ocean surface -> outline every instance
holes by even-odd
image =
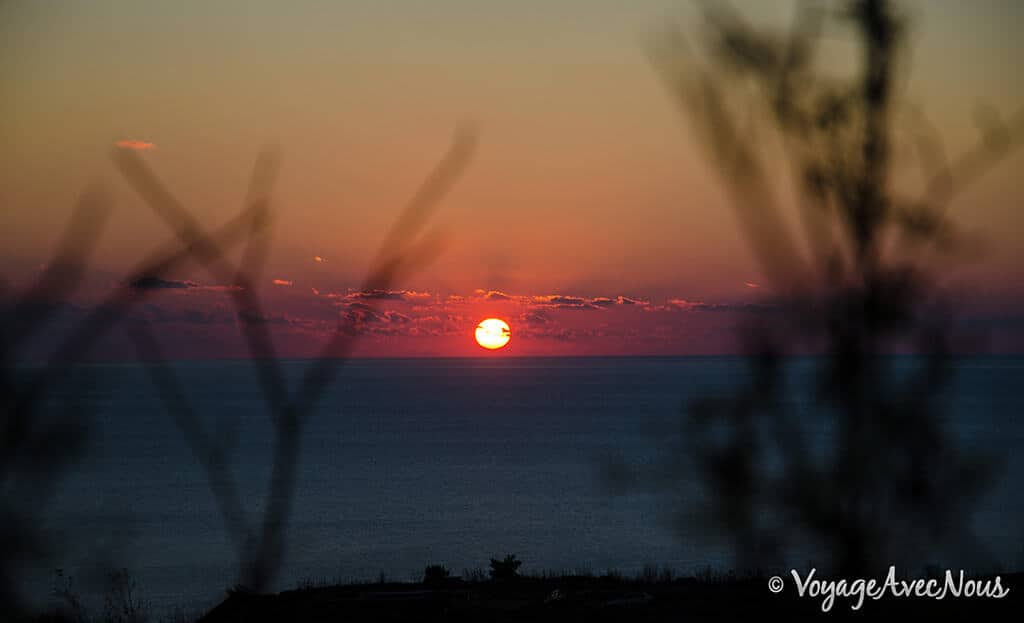
[[[281,590],[309,581],[419,580],[427,564],[444,564],[455,573],[487,567],[489,558],[514,553],[524,562],[521,572],[636,572],[650,562],[686,573],[710,566],[727,570],[733,561],[725,545],[702,533],[678,529],[668,498],[640,487],[616,491],[602,474],[618,460],[648,465],[676,447],[684,402],[707,392],[728,392],[744,375],[744,361],[736,357],[644,358],[476,358],[349,361],[309,419],[302,441],[298,483]],[[60,482],[40,523],[50,534],[52,557],[24,574],[26,589],[47,596],[55,567],[79,579],[83,593],[100,568],[128,567],[141,597],[157,608],[203,608],[218,602],[236,579],[236,560],[203,473],[140,364],[96,364],[50,393],[54,408],[94,412],[84,455]],[[951,389],[942,397],[946,421],[960,443],[1002,459],[997,479],[978,507],[975,522],[981,546],[997,565],[1024,567],[1024,357],[977,357],[959,362]],[[253,522],[263,508],[273,440],[269,419],[251,364],[244,362],[182,362],[173,366],[205,427],[231,442],[229,457],[232,473]],[[282,362],[293,382],[309,362]],[[814,360],[794,358],[789,365],[800,375]]]

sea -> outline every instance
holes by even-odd
[[[699,476],[682,468],[658,480],[659,465],[679,465],[686,406],[704,395],[728,396],[744,383],[748,363],[743,357],[677,357],[494,358],[362,359],[347,361],[304,423],[285,562],[275,589],[338,582],[418,581],[426,565],[442,564],[455,575],[483,576],[491,559],[516,554],[523,573],[637,574],[647,567],[691,574],[704,569],[728,570],[735,561],[728,542],[679,518],[701,514],[709,500],[686,495]],[[47,410],[81,415],[80,451],[69,465],[39,486],[51,486],[50,497],[34,520],[45,540],[44,553],[22,570],[22,589],[44,603],[50,599],[57,571],[83,593],[101,595],[103,576],[111,569],[128,569],[138,597],[157,611],[200,611],[217,603],[238,580],[238,560],[203,469],[141,363],[85,365],[49,393]],[[969,516],[980,558],[999,568],[1024,568],[1024,357],[988,356],[959,359],[946,390],[933,398],[955,443],[994,459],[993,477]],[[205,435],[224,446],[232,481],[254,526],[264,509],[275,435],[251,361],[176,362],[170,366]],[[795,410],[807,401],[818,360],[807,356],[786,362],[796,380],[786,389]],[[279,362],[293,388],[311,361],[291,360]],[[920,361],[908,356],[893,360],[894,370],[912,370]]]

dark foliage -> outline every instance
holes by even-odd
[[[767,34],[748,25],[724,3],[707,4],[703,67],[679,34],[666,36],[655,56],[673,92],[688,111],[724,180],[745,234],[785,313],[759,318],[742,329],[740,338],[748,354],[748,374],[730,395],[698,397],[686,409],[681,446],[666,470],[650,475],[650,481],[676,488],[698,483],[684,498],[704,501],[683,526],[704,535],[719,531],[733,542],[737,568],[743,571],[780,566],[792,552],[812,552],[817,564],[854,575],[892,563],[922,564],[943,553],[971,563],[970,513],[997,463],[993,458],[972,455],[959,448],[943,423],[943,393],[950,381],[955,337],[948,325],[951,306],[934,285],[936,258],[956,259],[972,248],[944,214],[951,197],[1020,139],[1023,115],[990,126],[977,151],[947,163],[936,149],[926,150],[921,161],[929,180],[920,196],[903,196],[894,189],[896,143],[906,139],[895,120],[910,109],[897,98],[905,55],[907,22],[887,1],[860,0],[843,3],[837,12],[829,5],[803,4],[788,35]],[[826,25],[850,36],[859,47],[858,68],[852,77],[825,73],[817,56],[819,35]],[[804,239],[790,235],[779,204],[787,190],[794,191]],[[787,354],[817,351],[805,379],[795,379]],[[908,138],[919,143],[938,140],[920,122]],[[888,355],[907,348],[921,355],[909,365]],[[778,137],[783,159],[770,151],[768,137]],[[777,181],[788,173],[790,186]]]
[[[575,576],[521,577],[518,581],[473,583],[440,590],[423,590],[417,583],[369,589],[366,585],[324,587],[305,591],[290,591],[275,595],[232,595],[201,619],[204,623],[301,621],[309,623],[344,621],[518,621],[529,622],[552,621],[743,621],[770,618],[789,621],[826,620],[898,620],[905,617],[923,620],[1009,620],[1021,606],[1022,596],[1016,589],[1024,578],[1018,575],[1003,577],[1004,583],[1015,588],[1002,600],[976,598],[947,600],[889,598],[865,603],[860,611],[849,610],[853,600],[837,599],[831,612],[822,614],[820,599],[796,598],[795,591],[776,595],[767,590],[767,578],[724,579],[711,583],[685,577],[670,583],[648,584],[627,580]]]
[[[519,577],[518,570],[522,563],[514,554],[509,554],[504,557],[504,559],[500,560],[493,558],[490,559],[490,568],[489,573],[491,578],[497,581],[506,581],[515,579]]]
[[[440,588],[446,585],[451,577],[450,571],[442,565],[429,565],[424,569],[423,586],[430,588]]]

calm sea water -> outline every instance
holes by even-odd
[[[665,441],[678,435],[682,403],[703,391],[730,388],[743,373],[743,360],[730,357],[598,358],[360,360],[349,362],[312,417],[304,437],[287,563],[280,588],[291,588],[303,578],[334,580],[419,579],[426,564],[443,563],[455,572],[487,566],[488,557],[516,553],[525,563],[522,571],[636,571],[650,561],[688,572],[708,564],[729,567],[729,551],[704,535],[680,533],[670,521],[664,498],[638,490],[612,496],[600,473],[610,456],[645,462],[667,449]],[[103,566],[129,567],[143,596],[157,606],[201,607],[218,601],[235,579],[234,556],[202,472],[139,365],[91,365],[78,383],[89,382],[85,395],[96,414],[85,457],[62,482],[43,523],[57,535],[54,557],[44,567],[26,571],[26,584],[45,593],[55,566],[84,578]],[[955,384],[944,400],[958,440],[1005,458],[1001,476],[978,512],[977,525],[987,552],[1007,566],[1022,565],[1020,525],[1024,525],[1024,422],[1024,358],[969,358],[958,365]],[[249,363],[201,362],[174,366],[205,425],[235,438],[230,462],[249,512],[255,518],[262,507],[272,448],[269,420]],[[307,362],[285,362],[288,375],[296,380]]]

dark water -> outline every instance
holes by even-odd
[[[280,588],[291,588],[303,578],[332,580],[419,579],[426,564],[442,563],[457,573],[487,566],[487,558],[515,552],[525,563],[522,571],[636,571],[649,561],[685,572],[707,565],[729,567],[728,550],[701,534],[681,534],[671,526],[662,497],[638,491],[611,496],[599,469],[610,455],[641,461],[652,459],[679,430],[681,403],[704,390],[729,388],[743,372],[738,357],[634,358],[363,360],[350,362],[324,399],[305,433],[288,558]],[[54,567],[85,577],[104,565],[130,568],[143,595],[159,608],[177,604],[198,607],[215,602],[235,579],[234,556],[202,473],[139,365],[90,366],[87,398],[97,413],[85,458],[62,483],[45,523],[61,536],[48,567],[26,571],[26,583],[45,594]],[[955,386],[944,400],[959,441],[1005,458],[1002,474],[977,515],[977,528],[992,559],[1009,567],[1022,565],[1024,423],[1024,358],[968,358],[958,366]],[[249,363],[177,363],[175,367],[205,424],[236,437],[231,465],[252,518],[261,510],[272,448],[268,418]],[[306,362],[287,362],[288,376],[296,379]]]

